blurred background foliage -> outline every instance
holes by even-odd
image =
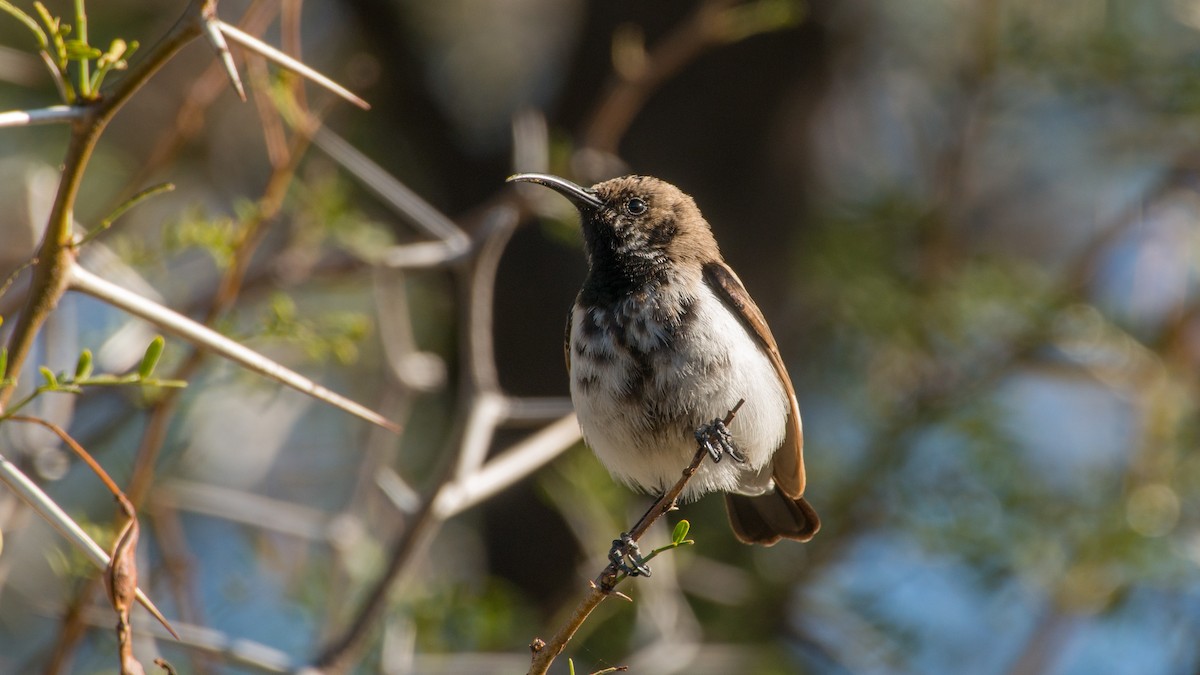
[[[300,13],[304,57],[372,102],[370,113],[335,105],[327,124],[440,210],[467,223],[502,193],[512,165],[512,118],[528,110],[544,113],[552,142],[550,170],[590,183],[617,170],[658,175],[692,193],[772,326],[795,382],[805,420],[810,496],[825,524],[811,544],[747,549],[731,539],[716,498],[682,507],[698,545],[660,557],[653,576],[627,588],[636,603],[606,603],[567,650],[580,673],[626,662],[645,673],[1182,673],[1200,670],[1200,457],[1197,453],[1200,222],[1200,3],[1193,0],[807,0],[735,2],[722,40],[703,40],[633,105],[627,129],[601,107],[615,74],[640,72],[705,3],[676,0],[308,0]],[[143,583],[171,618],[184,613],[234,639],[253,640],[303,663],[351,614],[404,520],[362,471],[375,456],[420,488],[453,438],[462,376],[456,281],[439,269],[390,283],[373,267],[382,248],[418,238],[323,154],[306,155],[220,329],[362,402],[380,401],[389,321],[407,312],[414,342],[432,361],[426,388],[411,392],[403,439],[370,442],[361,422],[210,359],[193,377],[163,444],[142,530]],[[608,544],[649,502],[614,483],[579,445],[534,476],[448,523],[395,594],[360,668],[363,672],[524,672],[529,639],[550,634],[602,562]],[[86,178],[77,219],[91,226],[132,191],[169,179],[178,189],[141,205],[101,238],[91,266],[201,316],[261,195],[280,147],[257,109],[287,98],[290,78],[247,67],[252,103],[239,104],[204,48],[193,44],[115,119]],[[8,499],[0,503],[0,671],[111,672],[111,617],[90,612],[99,629],[65,637],[71,612],[87,615],[95,599],[76,594],[91,571],[45,526]],[[522,225],[504,250],[495,290],[494,347],[504,390],[522,396],[565,396],[561,323],[586,268],[567,214]],[[43,225],[66,133],[56,126],[0,132],[3,273],[23,262]],[[152,331],[89,298],[67,296],[34,360],[63,370],[88,346],[105,372],[133,367]],[[63,420],[120,482],[127,478],[146,422],[146,397],[110,390],[39,401],[39,415]],[[7,424],[0,440],[74,516],[106,530],[112,499],[49,436]],[[56,94],[20,25],[0,20],[0,109],[52,105]],[[90,7],[92,35],[154,43],[187,3],[108,0]],[[185,672],[259,672],[236,659],[196,655],[160,640],[155,647]],[[226,21],[247,14],[278,45],[277,3],[223,0]],[[169,340],[162,373],[184,350]]]

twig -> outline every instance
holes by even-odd
[[[591,583],[588,592],[567,621],[548,643],[536,637],[531,644],[532,662],[528,675],[544,675],[554,660],[563,650],[594,609],[605,599],[614,593],[615,586],[623,578],[616,562],[610,562]],[[635,542],[660,518],[673,508],[677,499],[709,453],[701,443],[696,453],[674,486],[658,499],[629,532],[630,539]],[[730,424],[745,401],[740,399],[723,420],[726,425]]]

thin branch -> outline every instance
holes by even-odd
[[[638,59],[639,68],[618,68],[601,102],[586,125],[583,137],[583,147],[615,155],[618,143],[650,96],[661,84],[680,71],[709,47],[722,43],[728,23],[722,19],[733,0],[708,0],[699,4],[690,17],[678,25],[656,45],[652,51]]]
[[[334,93],[364,110],[370,110],[370,104],[326,76],[279,50],[227,23],[218,21],[220,31],[228,38],[242,46],[270,60],[280,66],[310,80]]]
[[[513,173],[530,172],[550,172],[550,134],[544,114],[537,109],[524,109],[515,114],[512,120],[512,137],[513,143],[511,168]]]
[[[72,265],[69,271],[69,283],[71,288],[97,298],[149,322],[186,340],[248,369],[345,411],[362,419],[397,433],[401,430],[398,425],[366,407],[330,390],[223,335],[170,309],[123,288],[87,271],[78,265]]]
[[[568,643],[597,606],[614,592],[615,586],[624,578],[616,562],[610,562],[591,583],[589,591],[568,620],[548,643],[536,637],[531,644],[532,660],[529,675],[544,675],[556,657],[562,653]],[[628,533],[633,542],[638,541],[653,524],[675,506],[676,501],[707,456],[708,451],[701,443],[693,458],[675,485],[660,498],[654,504]],[[745,401],[739,401],[728,413],[724,420],[725,425],[729,425]]]

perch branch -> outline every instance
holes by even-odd
[[[544,675],[556,657],[561,654],[565,647],[595,608],[614,591],[616,585],[623,578],[616,562],[610,562],[590,584],[588,592],[567,621],[548,643],[536,637],[531,644],[532,660],[529,675]],[[653,524],[674,507],[676,501],[709,453],[701,443],[694,457],[684,470],[676,484],[654,503],[629,533],[629,538],[637,542]],[[726,425],[730,424],[745,401],[739,401],[728,413],[724,419]]]

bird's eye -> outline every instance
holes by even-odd
[[[626,211],[630,214],[636,216],[644,214],[647,210],[647,205],[644,200],[635,197],[627,201],[625,205]]]

